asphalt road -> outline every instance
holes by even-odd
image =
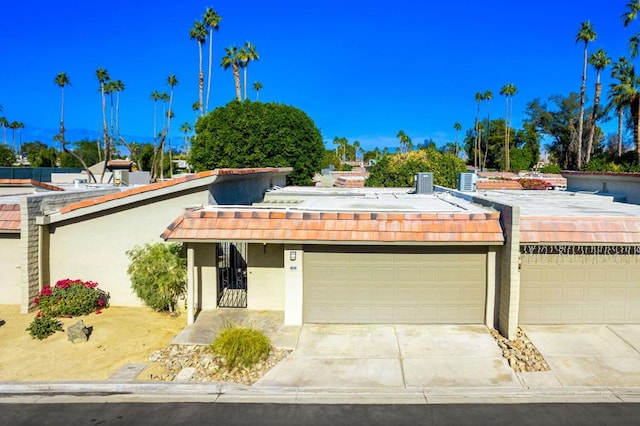
[[[640,425],[640,404],[631,403],[567,404],[460,404],[438,405],[375,405],[279,404],[185,403],[106,403],[24,404],[2,403],[0,407],[0,424],[8,426],[29,425],[175,425],[193,424],[212,425],[350,425],[515,425],[521,426],[528,425],[544,426],[563,425]]]

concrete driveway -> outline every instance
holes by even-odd
[[[520,381],[502,356],[495,341],[485,326],[426,325],[303,325],[294,351],[260,380],[254,387],[281,387],[315,389],[329,388],[356,389],[364,390],[384,388],[388,390],[433,387],[521,387]]]
[[[579,387],[640,387],[640,325],[581,325],[539,326],[522,326],[523,330],[545,358],[552,370],[549,374],[534,376],[538,373],[530,373],[520,376],[527,385],[527,378],[531,379],[530,384],[534,386]]]

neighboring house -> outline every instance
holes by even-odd
[[[137,306],[142,303],[131,291],[129,278],[126,272],[129,262],[126,252],[136,246],[161,241],[159,234],[166,225],[186,208],[216,204],[249,204],[262,199],[264,192],[273,187],[285,184],[286,175],[291,169],[264,168],[260,169],[218,169],[147,185],[128,188],[85,185],[81,188],[74,186],[63,192],[21,195],[16,200],[20,210],[19,261],[10,265],[3,263],[0,272],[4,275],[19,267],[20,310],[27,313],[33,298],[41,288],[63,278],[78,278],[98,282],[101,288],[110,293],[112,305]],[[10,299],[0,291],[0,303],[16,303],[14,294]],[[0,235],[8,235],[15,224],[11,224],[0,230]],[[14,241],[5,244],[16,246]],[[2,244],[11,239],[3,238]]]
[[[410,194],[410,189],[352,188],[287,188],[269,192],[262,203],[251,206],[210,206],[184,212],[162,234],[167,241],[181,241],[187,245],[189,274],[188,321],[194,320],[198,310],[212,302],[206,298],[215,297],[217,305],[284,310],[286,324],[319,323],[471,323],[496,327],[512,339],[519,324],[561,323],[640,323],[640,284],[634,277],[640,276],[640,206],[621,205],[608,198],[555,191],[493,191],[466,193],[440,188],[432,195]],[[217,245],[217,257],[212,254]]]
[[[567,180],[567,189],[576,192],[591,192],[596,194],[611,195],[615,196],[620,201],[635,204],[640,204],[640,173],[635,172],[593,172],[567,171],[562,174]]]

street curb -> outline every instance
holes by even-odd
[[[192,383],[72,382],[0,382],[0,403],[14,403],[18,402],[43,403],[110,401],[127,402],[163,402],[167,401],[237,403],[320,403],[407,404],[518,403],[549,403],[640,402],[640,387],[616,387],[510,388],[475,387],[471,388],[404,388],[392,389],[370,388],[257,388],[231,383]]]

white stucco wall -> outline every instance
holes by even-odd
[[[126,271],[130,261],[125,251],[149,243],[163,242],[159,235],[168,225],[182,213],[185,207],[203,203],[207,196],[206,188],[200,192],[178,195],[173,198],[162,200],[154,199],[139,205],[129,205],[124,208],[65,222],[49,225],[50,232],[50,277],[52,282],[65,278],[90,280],[98,282],[100,287],[111,294],[110,303],[115,306],[141,306],[141,302],[130,289],[130,281]]]
[[[607,194],[617,194],[626,196],[625,202],[633,204],[640,204],[640,178],[635,174],[624,175],[624,174],[617,175],[601,174],[574,174],[568,173],[563,175],[567,180],[567,190],[572,191],[583,191]]]
[[[0,271],[2,271],[2,277],[0,280],[0,304],[20,305],[21,301],[21,296],[22,288],[20,278],[21,248],[19,234],[2,234],[0,237]]]

